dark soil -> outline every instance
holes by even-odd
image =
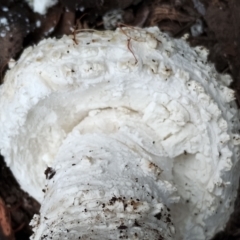
[[[202,45],[207,47],[210,51],[209,60],[213,62],[219,72],[232,74],[233,80],[232,88],[236,90],[236,98],[240,106],[240,0],[234,0],[118,0],[62,0],[48,11],[44,16],[32,12],[24,0],[0,0],[0,18],[7,18],[8,24],[6,25],[0,23],[0,80],[2,81],[6,70],[8,61],[12,58],[17,59],[24,47],[37,43],[42,39],[46,37],[60,37],[64,34],[70,34],[75,31],[85,28],[93,28],[101,30],[105,28],[103,17],[107,12],[116,9],[121,9],[121,18],[117,20],[119,24],[141,27],[152,26],[159,26],[161,30],[169,33],[174,37],[181,37],[184,33],[189,33],[189,41],[191,45]],[[39,211],[39,204],[25,193],[21,189],[9,170],[5,165],[3,158],[0,158],[0,240],[27,240],[31,234],[31,230],[28,224],[34,214]],[[235,205],[235,210],[224,231],[217,234],[213,239],[218,240],[222,239],[227,240],[240,239],[240,193]],[[110,13],[110,17],[114,15]]]

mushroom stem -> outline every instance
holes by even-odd
[[[126,235],[132,239],[165,239],[165,237],[173,236],[175,231],[169,210],[170,204],[178,201],[178,197],[174,196],[175,190],[170,184],[156,179],[158,174],[161,174],[161,170],[149,161],[150,157],[143,151],[141,151],[139,145],[132,139],[123,140],[125,137],[121,130],[110,136],[100,133],[81,134],[79,130],[75,129],[73,133],[69,135],[62,145],[54,162],[51,176],[47,183],[44,200],[42,204],[40,218],[35,217],[32,223],[35,229],[35,233],[31,239],[42,239],[44,236],[50,239],[84,239],[118,239]]]

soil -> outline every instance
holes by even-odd
[[[0,78],[2,83],[4,74],[7,69],[7,64],[11,58],[17,59],[25,47],[38,43],[42,39],[46,37],[60,37],[64,34],[70,34],[82,29],[93,29],[103,30],[107,28],[113,29],[120,25],[127,25],[139,27],[158,26],[161,30],[169,33],[174,37],[179,38],[185,34],[189,34],[188,40],[192,46],[201,45],[209,48],[209,61],[213,62],[219,72],[231,74],[233,79],[232,87],[236,93],[236,100],[240,106],[240,0],[105,0],[101,1],[93,0],[62,0],[48,11],[46,15],[41,15],[33,12],[24,0],[0,0]],[[0,159],[0,240],[28,240],[31,234],[31,229],[29,223],[33,215],[38,213],[40,205],[27,194],[22,191],[10,171],[6,166],[2,157]],[[228,240],[240,239],[240,192],[235,204],[235,210],[230,219],[225,229],[216,235],[212,240]],[[104,17],[108,16],[108,21],[104,21]],[[7,24],[1,20],[7,18]]]

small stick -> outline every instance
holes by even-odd
[[[127,41],[127,45],[128,49],[132,54],[135,60],[135,64],[139,63],[138,62],[138,61],[132,49],[131,48],[131,43],[132,37],[128,36],[122,28],[122,25],[124,24],[119,24],[119,27],[124,35],[128,37]]]
[[[80,18],[76,20],[76,22],[73,32],[73,40],[76,45],[78,45],[78,43],[76,39],[76,34],[80,29],[79,28],[81,24],[80,21],[81,23],[82,18],[86,16],[87,14],[88,16],[88,13],[84,13]]]

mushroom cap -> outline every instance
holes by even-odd
[[[108,134],[120,129],[133,138],[151,157],[151,161],[164,172],[160,173],[159,181],[169,183],[170,189],[176,189],[179,198],[174,205],[171,198],[163,200],[166,205],[171,205],[171,213],[177,234],[174,239],[208,239],[224,227],[233,209],[233,203],[237,193],[239,173],[239,112],[234,101],[234,91],[227,87],[231,82],[230,76],[217,73],[213,65],[207,62],[208,51],[202,47],[192,48],[182,39],[172,39],[155,27],[146,29],[120,28],[115,31],[83,31],[73,36],[65,36],[60,39],[45,39],[36,46],[27,48],[16,63],[6,74],[4,83],[0,88],[0,145],[1,153],[23,189],[42,203],[44,195],[42,191],[45,184],[45,170],[52,167],[63,142],[77,128],[81,128],[82,135],[102,128]],[[131,115],[131,111],[137,114],[137,126],[143,126],[141,134],[131,130],[134,126],[133,121],[126,125],[125,116]],[[107,125],[104,119],[114,119],[112,125]],[[162,186],[162,192],[166,188],[166,184]]]

